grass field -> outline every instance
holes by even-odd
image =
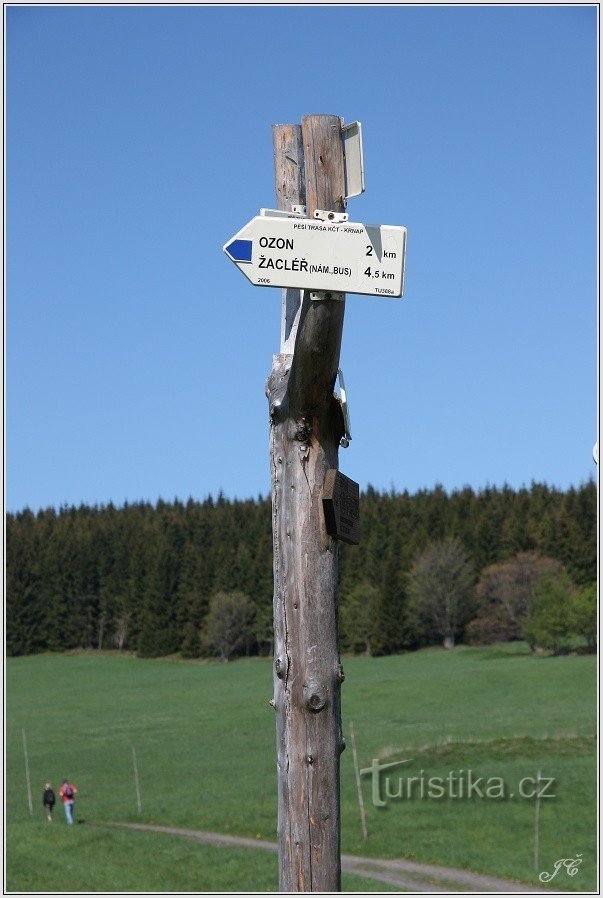
[[[278,887],[277,854],[241,849],[215,847],[194,843],[177,837],[151,833],[113,830],[93,830],[81,827],[51,826],[39,822],[10,825],[8,829],[7,848],[10,859],[7,884],[10,891],[33,891],[43,889],[47,891],[187,891],[208,892],[231,891],[276,891]],[[342,879],[344,891],[393,891],[387,884],[363,877],[344,873]]]
[[[54,824],[45,824],[41,804],[42,784],[69,776],[78,786],[77,814],[87,822],[140,821],[275,840],[276,802],[271,662],[258,659],[227,664],[148,660],[93,653],[8,659],[7,667],[7,883],[9,890],[275,890],[276,858],[261,852],[204,846],[160,834],[66,827],[59,807]],[[550,871],[557,859],[584,855],[579,874],[571,878],[562,870],[550,886],[555,890],[595,889],[595,729],[596,668],[593,656],[534,657],[519,644],[483,649],[433,650],[393,657],[344,659],[343,711],[346,736],[353,720],[361,768],[370,766],[374,757],[386,762],[411,757],[391,778],[449,776],[498,777],[505,781],[505,798],[390,798],[382,808],[372,805],[370,778],[364,780],[369,840],[362,840],[351,751],[342,754],[342,851],[379,857],[405,857],[536,883],[533,865],[534,801],[518,797],[518,782],[539,770],[553,781],[554,798],[541,801],[541,868]],[[30,818],[27,802],[21,730],[26,730],[36,814]],[[131,745],[135,745],[140,770],[143,813],[138,817],[132,770]],[[383,890],[383,885],[346,875],[344,883],[348,890]]]

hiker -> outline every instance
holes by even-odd
[[[62,784],[59,793],[62,800],[68,826],[74,824],[73,814],[75,795],[77,792],[77,788],[65,778]]]
[[[43,805],[46,810],[48,822],[52,822],[52,815],[56,799],[55,793],[50,783],[46,783],[45,786],[43,796]]]

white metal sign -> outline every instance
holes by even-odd
[[[403,289],[406,237],[406,228],[402,227],[348,222],[334,222],[295,217],[290,218],[263,216],[254,217],[224,245],[223,250],[242,272],[256,286],[287,287],[318,291],[344,292],[378,296],[401,297]]]
[[[345,196],[349,198],[362,194],[365,190],[362,133],[362,127],[360,122],[354,122],[342,128],[342,135],[344,150]]]

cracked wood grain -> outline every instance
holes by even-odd
[[[341,407],[332,394],[339,362],[345,302],[333,300],[311,301],[306,293],[297,306],[284,290],[281,352],[275,356],[266,391],[269,400],[274,564],[274,625],[275,629],[274,704],[276,709],[278,792],[279,891],[341,891],[339,779],[339,757],[344,745],[341,722],[340,689],[343,676],[338,650],[338,544],[326,532],[322,510],[322,492],[326,471],[338,467],[338,446],[345,429]],[[302,124],[274,126],[275,174],[279,208],[289,208],[293,204],[307,204],[309,218],[316,208],[343,211],[344,173],[340,118],[320,115],[303,117]]]

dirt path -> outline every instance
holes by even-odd
[[[524,884],[459,869],[401,859],[392,860],[343,854],[341,859],[343,871],[388,883],[403,891],[422,892],[456,892],[460,891],[533,893],[549,891]],[[164,826],[129,823],[114,823],[106,825],[145,831],[151,831],[170,834],[217,846],[239,847],[276,852],[278,844],[269,841],[203,831]]]

